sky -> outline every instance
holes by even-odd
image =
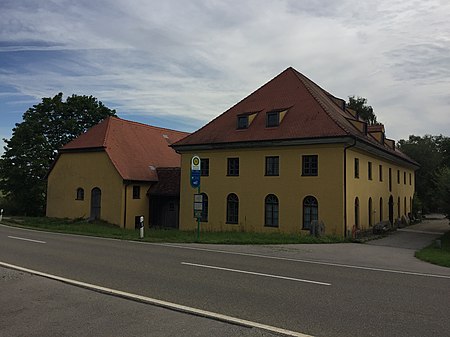
[[[46,97],[52,97],[62,91],[65,97],[75,94],[95,96],[108,107],[116,110],[119,117],[157,126],[192,132],[198,129],[283,71],[291,66],[337,97],[345,99],[353,95],[367,98],[379,121],[385,124],[387,138],[407,139],[409,135],[442,134],[450,137],[450,2],[446,0],[272,0],[217,0],[213,1],[179,0],[0,0],[0,138],[10,138],[15,123],[21,123],[23,113]],[[0,141],[0,155],[3,151],[4,142]]]

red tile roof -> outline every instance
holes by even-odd
[[[378,143],[375,138],[367,135],[350,121],[356,119],[345,107],[345,101],[335,97],[321,88],[312,81],[291,67],[290,67],[219,116],[197,131],[185,138],[173,144],[174,149],[181,150],[186,146],[226,144],[230,146],[235,143],[307,139],[351,136],[362,140],[409,161],[412,160],[400,152]],[[266,128],[266,113],[271,110],[289,109],[278,127]],[[247,129],[237,129],[237,116],[257,111],[256,117]]]
[[[180,155],[175,152],[169,145],[185,137],[188,133],[165,129],[125,120],[114,117],[109,117],[104,120],[64,146],[59,153],[70,152],[75,152],[95,150],[103,150],[107,153],[115,167],[124,180],[149,181],[157,181],[158,179],[156,168],[161,167],[180,167]]]

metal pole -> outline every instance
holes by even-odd
[[[199,241],[200,237],[200,217],[197,217],[197,241]],[[198,186],[198,194],[200,194],[200,186]]]

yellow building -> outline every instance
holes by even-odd
[[[145,226],[178,227],[180,156],[168,145],[185,137],[187,133],[154,127],[113,117],[109,117],[60,149],[58,156],[48,174],[47,207],[46,213],[48,217],[101,219],[125,228],[135,228],[139,223],[140,216],[144,216]]]
[[[180,229],[187,230],[196,228],[196,220],[193,215],[193,199],[198,190],[190,186],[191,157],[198,155],[201,159],[201,180],[200,191],[203,195],[202,229],[213,231],[239,231],[299,233],[310,230],[311,224],[323,222],[326,233],[342,236],[349,235],[355,230],[366,229],[381,221],[395,220],[411,212],[414,189],[414,173],[419,165],[397,149],[393,140],[387,139],[383,125],[369,126],[352,111],[346,108],[345,101],[335,97],[292,68],[289,68],[196,132],[171,145],[182,157],[181,170]]]

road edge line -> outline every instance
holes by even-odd
[[[11,269],[20,271],[39,276],[82,288],[113,296],[148,304],[183,313],[190,314],[227,323],[250,328],[256,328],[270,332],[287,336],[300,337],[313,337],[313,336],[294,331],[289,330],[255,322],[234,317],[209,311],[165,301],[126,292],[92,284],[74,280],[34,270],[7,263],[0,261],[0,266]]]

